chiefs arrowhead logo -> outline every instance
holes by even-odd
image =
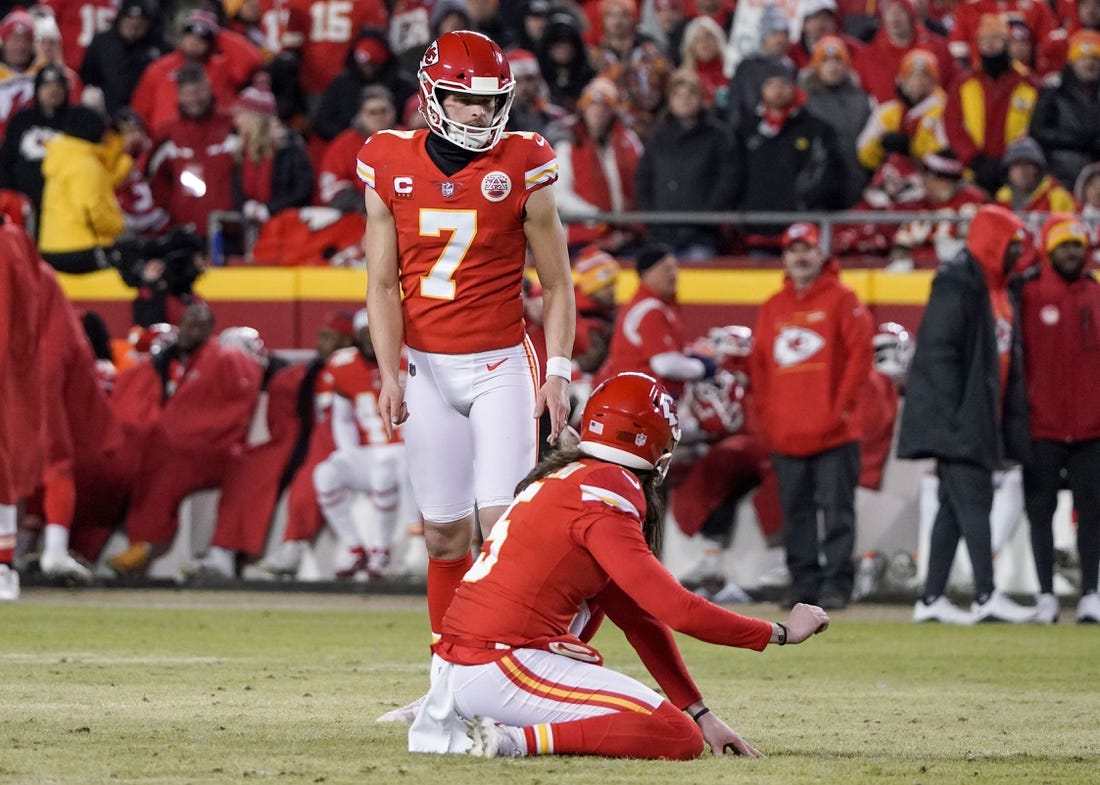
[[[773,346],[773,356],[777,364],[781,367],[789,367],[800,363],[810,358],[819,352],[825,345],[825,340],[820,334],[803,327],[785,327],[778,333]]]

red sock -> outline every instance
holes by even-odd
[[[46,522],[71,527],[74,515],[76,490],[73,475],[69,473],[61,473],[47,479],[45,483],[45,491],[43,499],[43,510]]]
[[[702,734],[694,722],[666,700],[651,715],[627,711],[567,722],[531,726],[523,728],[529,755],[550,754],[572,754],[657,759],[687,760],[698,757],[703,752],[704,744]]]
[[[448,560],[429,557],[427,575],[427,595],[429,618],[433,635],[438,635],[442,628],[442,620],[464,575],[473,563],[473,555],[467,552],[463,557]]]

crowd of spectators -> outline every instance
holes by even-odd
[[[1088,179],[1100,150],[1100,1],[970,0],[943,4],[888,0],[859,5],[827,0],[740,6],[731,0],[367,0],[345,5],[319,0],[80,0],[47,0],[29,7],[0,2],[0,182],[11,217],[35,228],[42,250],[59,271],[84,272],[109,266],[118,241],[187,227],[205,241],[212,230],[229,258],[280,264],[262,254],[250,259],[257,233],[293,220],[299,208],[321,205],[360,218],[362,187],[350,163],[357,145],[379,128],[421,128],[415,68],[426,45],[443,31],[465,28],[483,31],[505,47],[518,85],[508,129],[539,132],[556,148],[562,168],[559,207],[569,220],[571,250],[592,244],[628,256],[652,233],[690,260],[733,254],[775,259],[784,224],[626,223],[608,220],[609,214],[638,211],[937,211],[937,231],[926,232],[916,248],[895,245],[900,218],[838,234],[835,252],[920,264],[947,259],[936,247],[939,226],[966,220],[955,206],[923,189],[924,175],[943,173],[934,161],[957,160],[953,183],[1021,211],[1081,211],[1094,234],[1100,202]],[[356,264],[354,253],[312,259],[316,263]]]

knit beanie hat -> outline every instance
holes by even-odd
[[[655,243],[646,246],[639,251],[635,260],[635,266],[639,276],[643,275],[646,271],[656,265],[667,256],[674,253],[673,249],[669,245],[662,243]]]
[[[69,107],[65,117],[63,130],[65,134],[94,143],[101,142],[107,127],[105,119],[96,111],[81,105],[74,105]]]

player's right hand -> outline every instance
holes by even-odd
[[[408,409],[404,399],[404,390],[401,384],[394,382],[384,382],[378,397],[379,414],[382,420],[383,431],[388,439],[393,439],[395,427],[406,421],[409,415]]]
[[[798,603],[791,610],[785,625],[788,631],[787,644],[794,644],[800,643],[812,636],[827,629],[830,620],[828,615],[820,606]]]

